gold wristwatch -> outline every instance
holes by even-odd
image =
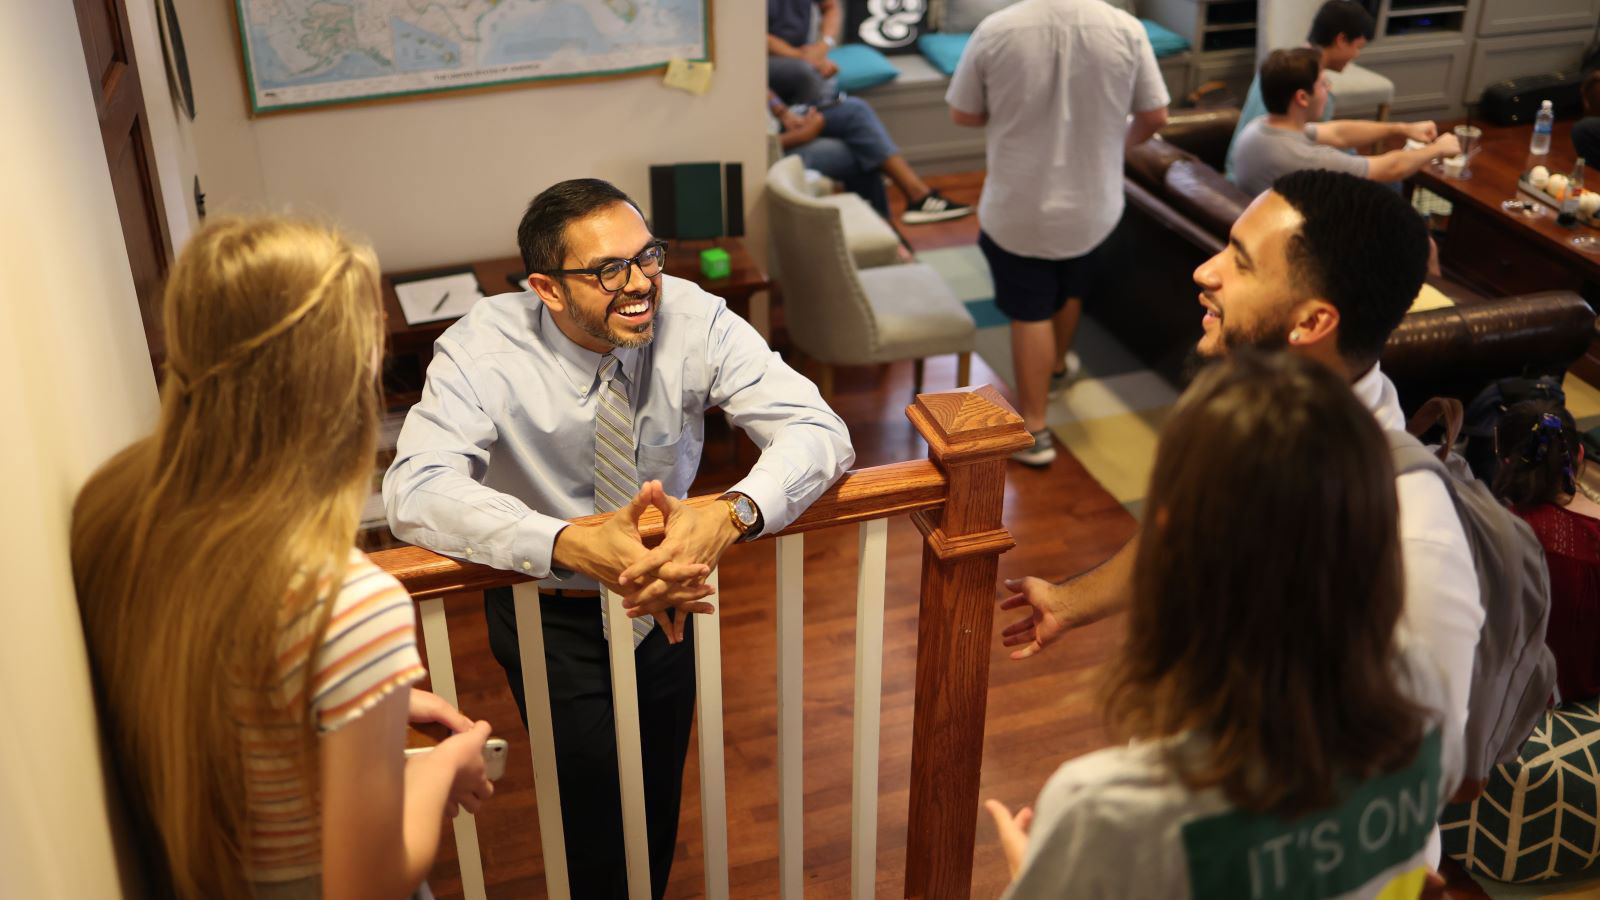
[[[759,509],[749,497],[739,492],[728,492],[717,498],[728,505],[729,519],[741,534],[740,542],[752,540],[761,533],[763,518]]]

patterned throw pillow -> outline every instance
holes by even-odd
[[[1549,710],[1513,762],[1497,766],[1481,796],[1469,804],[1447,806],[1440,821],[1444,852],[1462,863],[1471,873],[1504,882],[1525,883],[1572,875],[1590,868],[1600,856],[1600,762],[1600,699]]]

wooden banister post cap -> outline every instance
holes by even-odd
[[[992,385],[984,385],[974,389],[920,394],[906,410],[906,415],[928,444],[931,457],[942,464],[966,463],[1003,456],[1032,445],[1032,439],[1019,416]]]

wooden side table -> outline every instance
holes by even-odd
[[[696,283],[709,292],[722,297],[738,312],[745,316],[754,328],[770,343],[770,297],[772,281],[747,249],[742,238],[723,237],[709,240],[670,241],[665,269],[667,273]],[[730,255],[730,273],[726,278],[707,279],[700,272],[699,253],[709,248],[721,248]]]

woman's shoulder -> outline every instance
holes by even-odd
[[[1220,808],[1226,805],[1215,790],[1193,791],[1177,776],[1174,755],[1186,752],[1187,738],[1144,741],[1102,749],[1063,763],[1049,779],[1040,794],[1037,812],[1069,811],[1073,817],[1103,819],[1114,830],[1139,831],[1152,823],[1169,820],[1181,810]]]

